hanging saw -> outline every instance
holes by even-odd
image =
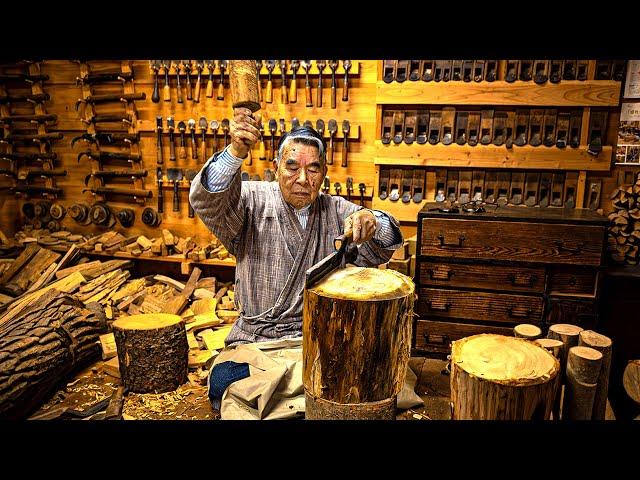
[[[99,146],[103,145],[107,145],[130,144],[139,142],[139,134],[119,133],[114,133],[98,132],[93,134],[87,133],[83,134],[72,139],[71,146],[73,147],[76,142],[80,140],[95,144]]]
[[[85,156],[90,157],[88,158],[101,161],[104,160],[125,160],[129,162],[138,162],[142,159],[140,154],[132,154],[112,152],[106,152],[94,153],[89,150],[77,154],[77,161],[79,162],[82,157]]]

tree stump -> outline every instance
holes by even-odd
[[[518,338],[522,338],[530,340],[534,340],[540,338],[542,335],[542,330],[538,327],[534,325],[530,324],[518,324],[514,329],[514,336]]]
[[[583,329],[577,326],[569,324],[554,324],[549,327],[547,337],[551,339],[559,340],[564,344],[560,349],[559,357],[560,363],[560,385],[557,393],[557,397],[554,403],[553,414],[553,419],[557,421],[560,417],[560,410],[562,402],[566,374],[567,356],[570,348],[578,345],[579,338],[579,334]]]
[[[589,347],[576,346],[569,349],[565,380],[566,382],[562,412],[562,420],[590,420],[592,416],[593,404],[596,392],[597,382],[601,367],[603,355],[596,350]]]
[[[451,363],[451,395],[453,407],[452,419],[495,420],[541,420],[549,418],[559,380],[559,361],[549,352],[534,343],[524,339],[493,334],[480,334],[461,339],[452,343]]]
[[[534,343],[538,344],[553,354],[554,357],[559,358],[561,349],[564,345],[562,341],[553,339],[545,338],[535,339]]]
[[[585,330],[579,333],[579,346],[583,346],[592,348],[603,354],[602,364],[597,382],[596,392],[594,402],[592,420],[605,420],[606,405],[608,396],[608,390],[612,353],[612,343],[611,339],[592,330]]]
[[[623,375],[623,386],[628,396],[635,402],[640,405],[640,360],[630,360],[625,368]]]
[[[410,353],[412,321],[415,286],[410,278],[394,270],[356,267],[349,267],[334,272],[317,285],[305,291],[303,317],[303,380],[305,391],[305,410],[307,419],[395,419],[396,396],[403,386]]]
[[[160,393],[173,390],[187,381],[188,365],[188,345],[184,321],[177,315],[157,313],[159,314],[142,314],[125,317],[117,320],[112,324],[117,348],[120,374],[123,384],[130,392],[139,393]]]

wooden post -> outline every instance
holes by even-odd
[[[603,355],[596,350],[589,347],[576,346],[569,349],[566,374],[565,376],[566,384],[562,412],[562,420],[590,420],[592,416],[593,404],[596,392],[597,383],[601,368]]]
[[[561,341],[552,339],[545,338],[541,338],[534,341],[534,342],[547,350],[555,356],[553,357],[559,358],[561,349],[564,344]]]
[[[583,329],[577,326],[569,324],[554,324],[549,327],[547,338],[559,340],[564,344],[560,349],[559,357],[560,363],[560,385],[558,389],[557,396],[554,404],[553,415],[554,420],[560,419],[560,408],[562,404],[563,389],[564,383],[568,352],[571,347],[578,345],[579,338],[579,334]]]
[[[538,420],[549,419],[552,409],[556,390],[559,383],[559,362],[551,353],[529,341],[524,339],[493,334],[479,334],[452,342],[451,365],[451,397],[453,406],[452,419],[493,420]]]
[[[134,315],[118,319],[112,323],[118,355],[120,374],[123,384],[129,391],[137,393],[159,393],[174,390],[187,380],[188,366],[188,345],[184,320],[177,315],[159,313]]]
[[[542,330],[538,327],[534,325],[530,324],[518,324],[514,329],[514,336],[518,338],[522,338],[530,340],[534,340],[540,338],[542,335]]]
[[[611,339],[592,330],[586,330],[579,333],[579,346],[583,346],[592,348],[602,353],[602,365],[597,382],[597,387],[594,402],[592,420],[605,420],[606,405],[608,396],[608,389],[612,352],[612,343]]]
[[[623,375],[623,386],[628,396],[635,402],[640,405],[640,360],[630,360],[625,368]]]
[[[410,353],[412,320],[415,286],[410,278],[393,270],[382,270],[373,268],[349,267],[333,273],[317,285],[305,291],[303,317],[303,380],[305,391],[306,419],[395,419],[396,396],[403,386]]]

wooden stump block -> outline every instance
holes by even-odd
[[[410,278],[393,270],[383,270],[372,268],[350,267],[333,273],[320,283],[305,291],[303,319],[303,381],[305,389],[305,410],[307,419],[395,419],[396,398],[403,385],[410,353],[413,306],[415,286]]]
[[[554,324],[549,327],[547,337],[551,339],[559,340],[564,344],[560,349],[559,357],[560,363],[560,385],[556,399],[554,403],[553,416],[554,420],[560,419],[560,411],[563,388],[564,386],[568,352],[570,348],[578,345],[579,338],[579,334],[583,329],[577,326],[569,324]]]
[[[453,341],[451,357],[451,395],[453,407],[452,419],[495,420],[542,420],[550,417],[557,387],[559,383],[559,362],[551,353],[529,341],[523,339],[493,334],[480,334]]]
[[[595,398],[598,376],[599,376],[603,357],[601,353],[596,350],[589,347],[576,346],[569,349],[565,380],[566,384],[562,412],[562,420],[590,420],[592,416],[593,404]]]
[[[188,366],[188,344],[185,327],[185,322],[178,315],[154,313],[128,316],[117,320],[112,324],[117,348],[120,372],[123,383],[131,392],[140,393],[159,393],[174,390],[187,380]]]
[[[623,386],[626,392],[632,400],[640,405],[640,360],[630,360],[625,368],[623,375]]]
[[[518,324],[514,329],[514,336],[518,338],[524,338],[530,340],[534,340],[540,338],[542,335],[542,330],[538,327],[534,325],[530,324]]]
[[[596,392],[594,402],[592,420],[604,420],[605,416],[608,393],[608,389],[612,352],[612,343],[611,339],[592,330],[585,330],[579,333],[579,346],[583,346],[592,348],[603,354],[602,364],[597,382]]]
[[[534,343],[538,344],[553,354],[554,357],[559,358],[560,353],[561,349],[564,345],[562,341],[553,339],[545,338],[535,339]]]

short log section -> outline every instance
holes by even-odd
[[[174,390],[179,386],[187,381],[188,367],[188,345],[185,327],[185,323],[180,316],[169,314],[142,314],[125,317],[117,320],[112,324],[117,348],[120,374],[124,385],[130,392],[141,393],[160,393]]]
[[[538,420],[549,419],[559,379],[560,363],[550,352],[530,341],[523,339],[493,334],[480,334],[453,341],[451,359],[451,377],[452,419],[489,420]]]
[[[305,391],[305,418],[313,419],[395,419],[396,396],[403,387],[410,354],[412,321],[415,286],[410,278],[394,270],[356,267],[349,267],[334,272],[321,282],[305,291],[303,318],[303,380]]]

